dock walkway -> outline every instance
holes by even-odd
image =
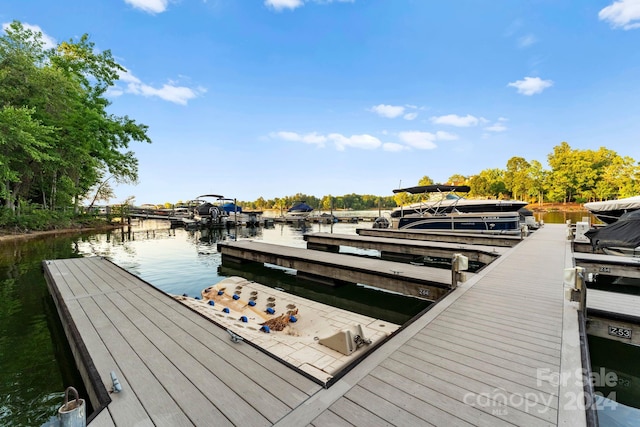
[[[70,338],[80,343],[76,351],[84,352],[105,388],[111,388],[110,371],[116,370],[124,392],[111,395],[112,401],[89,425],[179,425],[374,426],[395,425],[418,426],[528,426],[586,426],[586,416],[576,399],[583,396],[582,379],[574,376],[581,363],[576,303],[564,299],[563,270],[573,264],[564,226],[547,225],[517,245],[405,327],[327,389],[246,343],[233,344],[226,332],[139,279],[99,258],[45,261],[45,273]]]

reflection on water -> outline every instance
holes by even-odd
[[[584,221],[584,218],[589,218],[589,222],[592,224],[597,223],[601,223],[595,216],[591,215],[589,211],[583,210],[585,211],[575,211],[563,212],[559,211],[543,212],[535,212],[534,215],[537,221],[542,221],[545,223],[550,223],[561,224],[565,223],[569,220],[574,224],[580,221]]]
[[[73,384],[85,395],[53,302],[48,292],[41,268],[41,260],[53,258],[71,258],[77,256],[73,250],[73,242],[77,237],[51,238],[3,242],[0,247],[0,426],[38,426],[56,412],[62,403],[66,386]]]
[[[308,231],[331,231],[331,225],[315,225],[307,229],[281,225],[272,228],[190,231],[169,228],[167,222],[143,221],[127,230],[54,236],[44,236],[26,240],[7,241],[0,244],[0,396],[0,426],[39,426],[48,421],[62,404],[66,387],[71,385],[77,388],[81,395],[86,396],[57,314],[42,274],[41,261],[49,259],[58,259],[102,255],[168,293],[198,295],[202,289],[221,280],[227,274],[220,269],[220,256],[215,245],[220,240],[255,239],[301,247],[306,246],[302,235]],[[409,303],[396,296],[384,298],[376,291],[356,289],[349,292],[315,291],[318,296],[339,306],[349,306],[355,310],[370,310],[369,305],[379,305],[379,318],[388,318],[401,323],[427,305],[424,301]],[[313,295],[313,288],[290,281],[289,277],[282,278],[282,272],[263,269],[258,273],[262,282],[294,291]],[[334,225],[342,233],[355,233],[355,224]]]

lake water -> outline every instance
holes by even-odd
[[[357,227],[368,228],[372,223],[324,225],[316,224],[303,228],[280,224],[272,228],[245,229],[207,233],[168,228],[168,223],[160,221],[143,221],[130,230],[45,237],[22,241],[3,242],[0,246],[0,391],[0,426],[40,426],[53,416],[63,401],[65,388],[71,384],[83,394],[81,383],[54,305],[48,292],[41,267],[42,260],[101,255],[164,291],[174,294],[199,295],[201,290],[228,276],[241,274],[251,280],[271,286],[277,286],[301,296],[396,323],[403,323],[428,306],[426,302],[354,285],[337,288],[323,287],[299,281],[286,270],[243,266],[241,272],[221,265],[221,257],[215,248],[219,240],[252,239],[305,248],[304,233],[318,231],[354,234]],[[640,406],[638,375],[635,367],[640,355],[639,349],[625,347],[625,356],[619,361],[608,351],[611,341],[590,340],[598,365],[623,373],[626,386],[616,390],[619,401],[636,407]],[[552,221],[547,214],[543,218],[546,223],[582,220],[583,213],[559,214]]]

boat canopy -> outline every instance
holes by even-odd
[[[443,185],[437,184],[438,185],[433,185],[417,186],[399,189],[394,189],[392,193],[398,193],[407,192],[413,194],[431,193],[440,192],[461,192],[466,193],[470,191],[470,186],[447,185]]]
[[[594,249],[600,249],[612,247],[627,248],[635,248],[640,246],[640,210],[636,210],[622,215],[619,220],[604,227],[587,231],[585,235],[589,238]]]
[[[640,196],[636,196],[632,197],[626,198],[621,199],[595,202],[584,203],[584,207],[590,211],[595,212],[616,211],[635,210],[640,208]]]

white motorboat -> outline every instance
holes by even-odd
[[[599,220],[607,224],[615,223],[623,214],[640,209],[640,196],[635,196],[621,199],[584,203],[584,207]]]
[[[405,188],[393,190],[394,193],[406,192],[412,194],[425,195],[424,200],[394,209],[391,214],[391,228],[402,229],[415,229],[468,231],[498,233],[511,233],[515,234],[521,232],[521,217],[518,211],[529,203],[517,200],[479,199],[468,199],[456,194],[469,192],[471,187],[465,186],[443,185],[429,185]]]

